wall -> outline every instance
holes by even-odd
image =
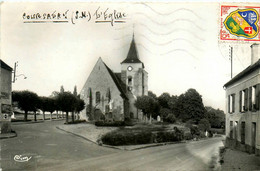
[[[230,138],[230,130],[233,129],[233,135],[234,138],[236,133],[237,137],[233,144],[233,147],[235,142],[236,144],[235,146],[238,146],[241,150],[254,153],[252,147],[252,122],[256,122],[256,145],[257,153],[259,153],[260,151],[260,109],[256,111],[250,111],[240,112],[239,109],[239,102],[240,104],[239,93],[240,91],[260,83],[260,69],[258,69],[230,86],[226,88],[226,109],[227,113],[226,118],[226,135]],[[228,97],[230,94],[234,94],[235,92],[235,112],[231,114],[228,113]],[[245,122],[246,125],[245,130],[245,145],[241,145],[241,122]],[[238,122],[237,129],[234,129],[234,126],[236,121]],[[230,128],[230,121],[233,121],[233,128]],[[260,104],[260,94],[259,97],[259,101],[258,101]],[[249,104],[249,100],[248,98],[248,102]],[[230,140],[228,141],[231,142]]]
[[[132,84],[132,89],[130,93],[128,93],[129,103],[130,103],[129,108],[130,113],[133,113],[133,118],[138,119],[142,119],[142,112],[136,108],[134,104],[138,96],[147,95],[148,95],[148,74],[143,68],[143,64],[141,63],[123,63],[121,66],[121,79],[127,86],[128,84],[128,77],[131,76],[132,76],[133,79]],[[133,68],[133,70],[128,72],[127,67],[132,66]]]
[[[122,97],[121,98],[121,93],[118,89],[112,78],[109,73],[101,58],[100,58],[94,67],[87,80],[80,94],[81,98],[85,101],[86,105],[89,104],[89,99],[88,95],[90,87],[92,91],[92,103],[96,108],[100,109],[103,114],[105,113],[105,106],[109,104],[106,96],[108,88],[110,89],[112,104],[111,102],[113,116],[114,120],[124,120],[124,101]],[[98,104],[96,104],[96,92],[99,91],[101,95],[101,102]],[[86,119],[86,107],[81,113],[81,117],[85,119]],[[103,103],[102,101],[103,98]]]
[[[1,73],[0,82],[0,90],[1,102],[0,106],[1,106],[0,110],[1,114],[1,133],[6,133],[11,131],[11,122],[10,124],[11,118],[11,103],[12,79],[12,71],[10,71],[0,67],[1,70],[0,75]],[[6,119],[4,118],[4,114],[8,114],[8,118]]]

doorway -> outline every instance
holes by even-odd
[[[253,153],[255,153],[256,141],[256,122],[252,122],[252,147]]]

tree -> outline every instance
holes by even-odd
[[[164,93],[162,94],[158,97],[158,101],[161,107],[165,108],[169,108],[169,104],[168,104],[171,98],[170,94],[168,93]]]
[[[51,116],[51,121],[52,119],[52,114],[56,109],[56,100],[57,99],[53,98],[48,97],[47,100],[47,110],[46,111],[50,112]]]
[[[27,120],[28,112],[31,111],[35,112],[34,113],[34,119],[36,122],[36,112],[39,107],[39,100],[40,102],[38,95],[36,93],[26,90],[22,91],[14,91],[12,94],[13,101],[16,101],[18,103],[18,107],[25,112],[24,119],[26,122]]]
[[[59,93],[59,95],[57,97],[57,105],[59,106],[60,110],[66,113],[66,123],[68,123],[68,118],[69,112],[73,112],[75,110],[77,101],[77,97],[76,97],[72,94],[69,92],[65,92],[63,93]]]
[[[148,96],[153,98],[156,99],[157,99],[156,93],[155,95],[152,91],[148,91]]]
[[[206,112],[206,116],[209,121],[211,125],[211,127],[216,128],[224,128],[225,124],[225,116],[224,111],[223,111],[219,109],[215,109],[211,107],[207,106],[206,108],[205,106]]]
[[[150,117],[151,114],[156,110],[157,104],[156,100],[154,98],[144,95],[146,96],[138,96],[136,102],[135,101],[135,105],[138,109],[142,110],[143,114],[148,117]]]
[[[198,123],[199,120],[206,117],[205,116],[206,111],[202,101],[202,96],[194,89],[189,89],[185,94],[181,94],[178,98],[176,106],[177,111],[177,115],[176,116],[184,121],[190,120],[191,119],[195,121],[195,123]]]
[[[48,99],[48,98],[43,96],[38,98],[40,99],[40,102],[39,109],[42,110],[43,114],[43,120],[45,120],[45,112],[46,112],[48,108],[47,109],[48,105],[47,103]]]
[[[155,103],[154,104],[154,110],[152,111],[151,112],[152,117],[155,119],[156,119],[160,110],[160,105],[157,98],[156,93],[155,95],[152,91],[148,91],[148,96],[152,98],[153,98]]]
[[[61,86],[60,91],[60,93],[64,93],[65,91],[63,86]]]
[[[198,125],[199,129],[205,132],[205,131],[209,131],[210,127],[210,125],[209,121],[205,118],[204,118],[200,120]]]
[[[85,107],[85,103],[84,100],[80,99],[79,95],[78,97],[77,95],[77,102],[75,110],[75,113],[79,114]],[[78,117],[79,119],[79,116]]]
[[[167,118],[166,117],[168,116],[168,114],[172,113],[170,109],[166,108],[160,108],[159,115],[160,113],[160,116],[163,120]]]
[[[77,96],[77,86],[74,86],[74,88],[73,95],[76,96]]]
[[[171,109],[171,110],[174,115],[178,115],[178,110],[177,106],[178,96],[176,96],[172,95],[169,100],[168,103],[169,109]]]
[[[56,111],[57,117],[58,120],[58,114],[59,110],[60,110],[58,105],[57,104],[57,98],[60,92],[56,91],[53,91],[51,95],[49,97],[53,99],[54,101],[55,110],[53,111]],[[62,113],[62,117],[63,119],[63,115]]]

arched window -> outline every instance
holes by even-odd
[[[110,88],[108,88],[106,93],[106,97],[108,101],[109,103],[111,99],[111,95]]]
[[[132,76],[128,76],[128,85],[130,85],[131,86],[133,81],[132,78]]]
[[[98,90],[96,93],[96,104],[100,103],[100,92]]]

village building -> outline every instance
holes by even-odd
[[[11,95],[12,89],[12,68],[0,59],[0,101],[0,117],[1,115],[0,122],[0,133],[6,133],[11,132],[11,125],[12,103]]]
[[[229,147],[236,148],[250,153],[254,153],[260,156],[260,44],[252,44],[251,47],[251,65],[238,74],[224,85],[224,87],[226,90],[226,108],[227,112],[226,117],[226,145]]]
[[[81,113],[81,118],[87,119],[100,120],[104,119],[110,121],[123,121],[127,118],[136,119],[140,119],[143,117],[141,111],[136,108],[134,104],[138,96],[148,95],[148,73],[144,69],[144,64],[140,61],[134,38],[131,43],[129,51],[125,60],[121,62],[121,72],[113,72],[105,63],[100,57],[95,65],[88,78],[80,93],[81,99],[84,100],[86,105],[84,110]],[[86,117],[90,116],[91,118]]]

